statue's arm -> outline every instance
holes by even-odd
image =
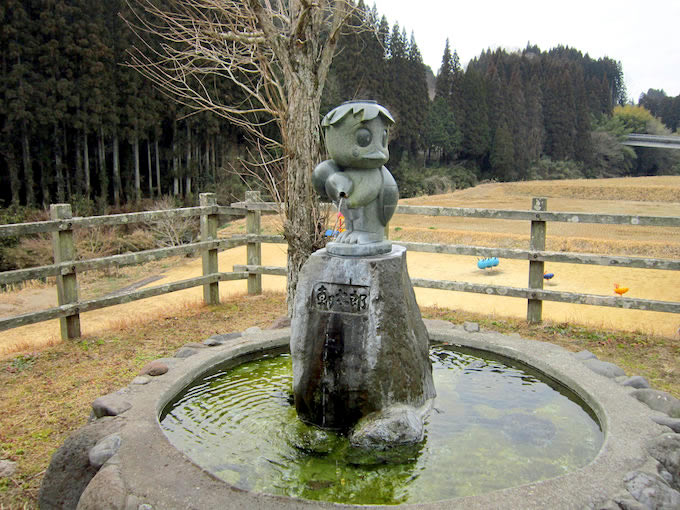
[[[326,192],[326,182],[329,176],[341,170],[333,160],[327,160],[318,164],[313,171],[312,180],[314,187],[322,200],[328,200],[329,198]]]
[[[316,190],[323,199],[330,199],[335,201],[342,196],[349,196],[353,188],[353,182],[342,171],[340,167],[332,160],[327,160],[322,162],[314,169],[313,176],[313,183]]]
[[[380,220],[383,225],[386,225],[395,212],[399,197],[398,187],[392,175],[386,167],[382,165],[381,172],[382,172],[383,184],[379,199],[379,203],[383,206],[378,208],[378,212],[380,216]]]

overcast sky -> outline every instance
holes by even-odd
[[[622,63],[628,96],[637,102],[640,94],[651,88],[662,89],[670,96],[680,95],[680,0],[563,0],[558,2],[553,0],[469,0],[461,2],[455,0],[364,0],[369,7],[375,1],[379,13],[386,16],[391,26],[395,21],[410,34],[412,30],[425,62],[436,74],[440,66],[446,38],[450,40],[451,47],[457,51],[463,66],[485,49],[501,47],[510,50],[523,49],[529,41],[545,51],[559,44],[575,48],[595,59],[607,56]]]

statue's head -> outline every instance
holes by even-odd
[[[341,167],[362,168],[367,169],[379,167],[385,164],[389,158],[388,146],[389,128],[395,122],[387,109],[373,101],[349,101],[335,108],[324,117],[321,124],[325,132],[327,150],[333,160]]]

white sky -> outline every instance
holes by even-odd
[[[662,89],[670,96],[680,95],[680,0],[513,0],[468,0],[461,2],[454,0],[364,0],[369,7],[375,2],[380,15],[386,15],[391,27],[395,21],[409,34],[413,31],[425,64],[430,66],[436,75],[440,66],[446,38],[450,40],[451,48],[457,51],[463,67],[485,49],[501,47],[510,51],[523,49],[529,41],[545,51],[559,44],[575,48],[595,59],[606,56],[622,63],[627,94],[637,102],[641,93],[651,88]]]

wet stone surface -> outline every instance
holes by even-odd
[[[313,254],[303,266],[297,288],[291,331],[291,351],[293,362],[295,403],[298,414],[303,421],[325,428],[348,430],[362,417],[398,404],[420,407],[435,395],[431,366],[428,356],[428,335],[417,305],[406,267],[406,249],[396,246],[390,254],[376,257],[354,258],[332,256],[321,250]]]

